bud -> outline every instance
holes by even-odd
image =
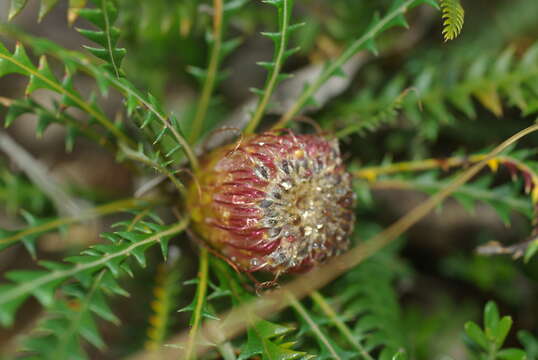
[[[187,205],[192,217],[194,230],[215,249],[243,270],[250,272],[262,270],[277,274],[304,270],[346,250],[354,222],[353,206],[354,200],[351,184],[351,177],[342,164],[337,139],[329,140],[317,135],[296,135],[291,132],[283,133],[267,132],[259,135],[250,135],[236,143],[219,148],[207,155],[202,161],[201,169],[197,175],[199,186],[192,184],[189,190]]]

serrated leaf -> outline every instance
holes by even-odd
[[[17,43],[14,53],[12,55],[0,42],[0,77],[8,74],[17,73],[28,76],[31,71],[35,70],[35,67],[32,63],[27,55],[25,50],[21,43]]]
[[[9,9],[8,20],[10,21],[16,16],[19,14],[22,9],[26,6],[27,2],[27,0],[11,0],[10,11]]]
[[[58,83],[48,64],[47,60],[45,56],[41,56],[39,61],[39,65],[36,72],[32,72],[30,76],[30,80],[27,86],[25,91],[26,95],[30,95],[34,91],[38,89],[43,88],[48,89],[53,91],[57,91],[57,89],[54,85]]]
[[[41,22],[43,18],[47,15],[58,2],[58,0],[41,0],[41,3],[38,15],[38,22]]]

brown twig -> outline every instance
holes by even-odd
[[[268,293],[244,305],[232,309],[218,316],[221,321],[212,320],[206,321],[198,333],[200,341],[202,334],[209,339],[216,338],[215,333],[230,340],[244,331],[249,324],[243,314],[252,312],[261,317],[267,317],[280,311],[290,305],[289,294],[299,299],[324,286],[337,277],[360,263],[387,245],[432,211],[451,194],[481,171],[489,161],[497,156],[508,147],[523,137],[538,130],[538,124],[534,124],[517,133],[499,145],[479,162],[468,169],[442,190],[429,198],[382,232],[344,254],[331,260],[327,264],[320,266],[288,283],[279,289]],[[178,344],[180,347],[187,343],[189,337],[187,332],[170,339],[170,343]],[[165,348],[160,351],[163,358],[178,358],[177,349]],[[200,354],[209,350],[210,346],[197,341],[199,345],[196,351]],[[143,359],[146,353],[140,353],[132,359]]]

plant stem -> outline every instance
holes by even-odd
[[[213,45],[211,51],[209,63],[202,91],[202,93],[197,105],[196,112],[188,142],[192,144],[199,138],[202,128],[204,120],[206,116],[213,91],[215,86],[220,57],[222,42],[223,14],[223,0],[213,0],[213,7],[214,14],[213,19]]]
[[[272,94],[277,83],[281,68],[284,62],[286,49],[289,36],[288,31],[290,16],[288,13],[290,0],[283,0],[282,11],[281,15],[282,19],[281,25],[279,30],[281,35],[278,51],[273,61],[274,65],[264,88],[263,94],[251,119],[244,130],[245,134],[249,134],[254,132],[260,121],[270,100]]]
[[[297,100],[272,128],[279,129],[285,127],[290,120],[295,116],[324,83],[336,73],[340,67],[346,63],[354,55],[369,41],[373,40],[376,36],[384,30],[385,26],[398,16],[402,15],[415,0],[407,0],[400,5],[385,16],[374,26],[362,36],[350,45],[339,57],[329,64],[326,68],[313,83],[309,85]]]
[[[202,318],[202,313],[206,295],[208,282],[208,250],[206,246],[201,247],[199,268],[198,275],[198,283],[196,296],[196,300],[191,328],[189,334],[189,339],[186,347],[185,358],[187,360],[195,360],[196,356],[195,349],[198,338],[198,331]]]
[[[336,352],[332,345],[316,323],[310,316],[306,310],[293,294],[289,293],[285,293],[290,305],[297,311],[297,312],[307,323],[312,331],[315,335],[324,345],[332,356],[330,358],[340,360],[341,358]]]

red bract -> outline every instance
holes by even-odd
[[[247,136],[238,143],[225,146],[214,151],[203,159],[201,169],[197,175],[199,188],[194,183],[190,188],[187,204],[192,216],[195,231],[214,248],[243,270],[249,272],[263,270],[278,274],[286,272],[304,270],[346,250],[354,222],[353,206],[354,196],[351,186],[351,177],[343,166],[337,141],[314,135],[296,135],[291,132],[283,134],[268,132],[258,135]]]

